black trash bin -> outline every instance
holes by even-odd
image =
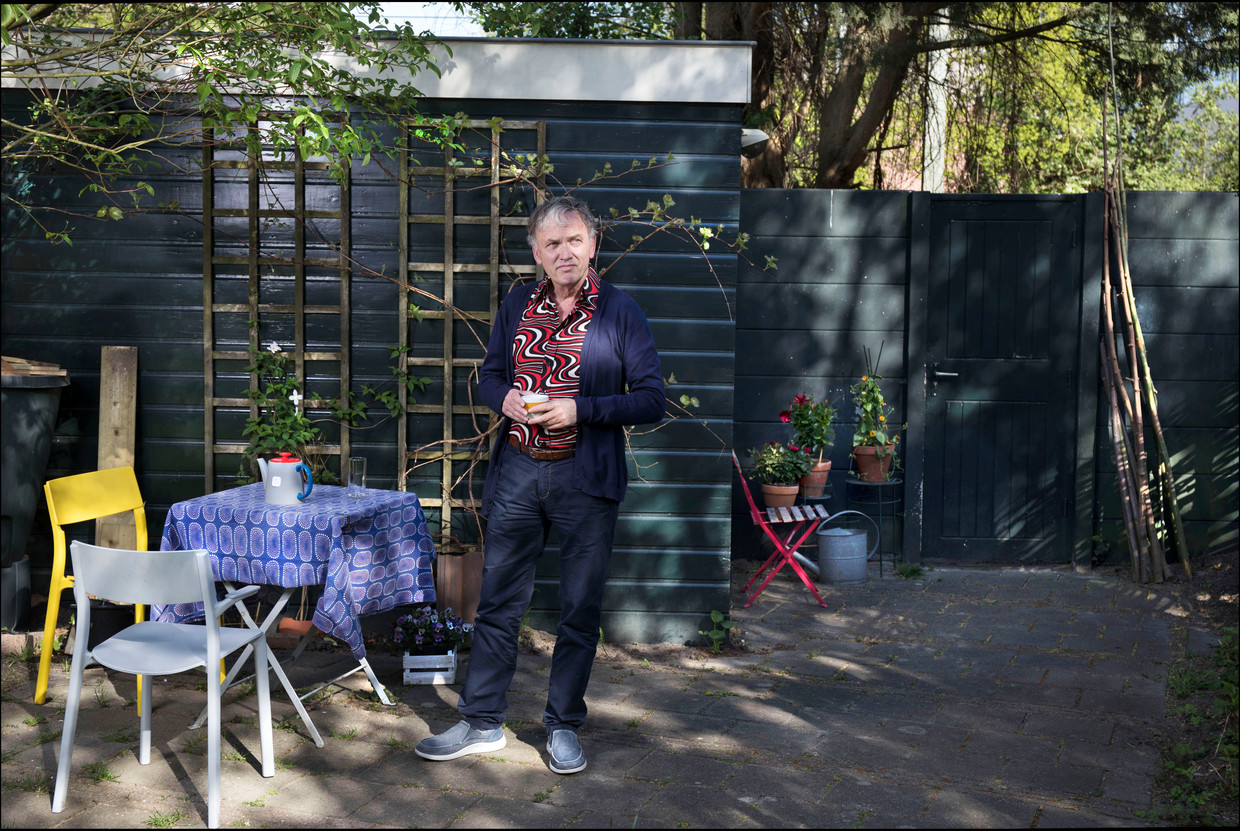
[[[26,545],[43,483],[62,390],[69,382],[67,374],[57,366],[5,357],[0,378],[0,568],[0,624],[10,631],[28,631],[30,607],[30,570]]]

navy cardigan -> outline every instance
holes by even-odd
[[[579,395],[576,399],[578,436],[573,468],[573,486],[587,494],[622,501],[628,481],[623,426],[660,422],[665,413],[664,388],[658,355],[647,319],[630,296],[600,279],[598,301],[582,347]],[[515,384],[511,348],[518,324],[536,284],[527,284],[511,290],[499,309],[480,374],[479,391],[483,404],[501,415],[503,399]],[[492,453],[483,492],[482,513],[489,513],[502,460],[501,450],[508,440],[510,419],[503,417]]]

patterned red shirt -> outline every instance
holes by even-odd
[[[598,295],[597,274],[590,269],[579,293],[573,310],[564,321],[560,322],[551,281],[544,278],[534,290],[518,325],[512,348],[515,388],[527,392],[541,392],[552,398],[574,397],[579,394],[581,352],[588,327],[596,307]],[[509,433],[523,443],[539,449],[564,449],[576,447],[577,427],[556,431],[548,431],[534,425],[514,424]]]

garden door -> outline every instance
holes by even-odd
[[[1079,203],[1071,197],[990,197],[984,202],[961,196],[932,197],[916,234],[924,232],[925,274],[924,362],[925,380],[922,558],[1006,564],[1071,562],[1075,393],[1073,370],[1077,347],[1081,268],[1077,250]]]

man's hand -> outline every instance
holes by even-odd
[[[521,392],[514,388],[508,391],[502,404],[502,414],[516,423],[523,424],[529,424],[529,419],[521,396]]]
[[[556,398],[544,403],[536,405],[529,413],[528,423],[539,427],[548,432],[561,431],[569,429],[577,423],[577,413],[575,399],[571,397]]]

